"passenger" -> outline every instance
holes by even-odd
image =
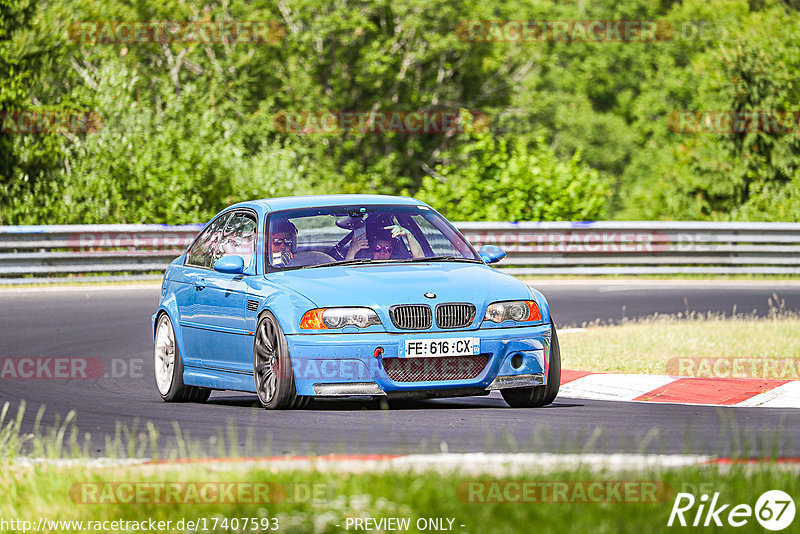
[[[370,234],[372,238],[368,238],[367,234],[363,234],[358,237],[351,243],[345,258],[347,260],[351,260],[355,258],[357,253],[364,249],[369,249],[371,258],[376,260],[381,259],[385,260],[393,258],[393,246],[394,238],[405,237],[408,243],[409,249],[413,258],[419,258],[424,257],[424,252],[416,239],[410,231],[399,225],[391,225]]]

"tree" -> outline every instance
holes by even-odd
[[[23,109],[27,103],[28,89],[31,78],[25,59],[14,39],[15,34],[28,26],[34,9],[34,4],[29,0],[0,0],[0,119],[8,112],[12,113]],[[18,159],[15,153],[14,144],[15,139],[9,135],[0,135],[0,189],[3,199],[8,198],[8,188],[18,167]]]

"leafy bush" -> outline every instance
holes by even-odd
[[[467,221],[486,220],[490,221],[593,220],[602,216],[609,188],[598,172],[582,163],[578,152],[567,160],[559,159],[540,137],[530,144],[519,138],[493,137],[487,134],[475,134],[475,140],[463,146],[453,156],[453,162],[439,167],[423,180],[423,184],[416,196],[434,205],[452,220]]]

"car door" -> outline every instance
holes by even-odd
[[[252,348],[253,338],[247,328],[246,317],[248,286],[246,278],[255,274],[255,254],[257,227],[257,219],[255,214],[249,210],[241,210],[233,213],[225,225],[211,264],[212,269],[204,275],[205,288],[197,292],[196,315],[196,322],[204,331],[204,341],[202,345],[202,362],[204,367],[234,371],[252,373]],[[237,255],[243,257],[245,269],[243,274],[224,273],[213,270],[213,262],[226,255]]]
[[[181,268],[175,270],[175,281],[180,283],[176,286],[175,294],[180,316],[180,325],[184,348],[184,364],[190,366],[200,366],[206,340],[205,330],[199,320],[199,300],[206,286],[206,278],[211,271],[211,266],[215,253],[222,238],[224,228],[231,216],[231,212],[225,212],[209,223],[187,252],[184,264]]]

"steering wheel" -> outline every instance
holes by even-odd
[[[335,261],[333,257],[325,253],[316,251],[308,251],[304,252],[299,252],[293,256],[288,265],[291,267],[299,267],[308,266],[332,262]]]
[[[345,259],[347,251],[349,247],[348,243],[351,241],[353,233],[347,235],[329,250],[328,253],[331,257],[337,261],[341,261]]]

